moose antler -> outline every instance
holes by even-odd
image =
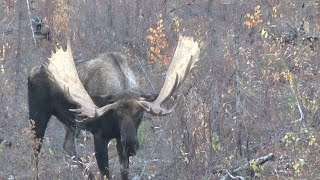
[[[194,41],[192,37],[187,37],[179,36],[179,41],[171,63],[169,66],[164,84],[156,100],[152,102],[142,101],[137,101],[145,110],[147,112],[154,115],[164,115],[168,114],[172,112],[173,108],[168,110],[161,107],[161,106],[173,93],[182,84],[189,73],[196,65],[199,60],[200,51],[199,42]]]
[[[69,111],[78,112],[80,116],[85,116],[86,118],[82,121],[86,120],[90,121],[94,120],[105,113],[110,109],[117,105],[115,103],[104,106],[100,108],[96,106],[91,98],[85,89],[80,80],[75,66],[73,57],[72,55],[70,41],[68,41],[66,52],[61,48],[56,47],[56,53],[52,52],[51,58],[47,58],[49,59],[43,65],[49,77],[54,83],[57,88],[62,92],[67,100],[71,103],[79,105],[82,108],[76,109],[71,109]]]

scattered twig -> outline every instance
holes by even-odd
[[[27,1],[28,13],[30,25],[31,30],[34,43],[35,45],[36,43],[33,27],[32,24],[31,14],[29,0],[25,0]]]
[[[304,128],[305,126],[305,119],[304,114],[302,110],[301,105],[298,98],[296,91],[294,89],[293,84],[293,80],[291,81],[290,79],[289,82],[291,89],[293,95],[294,95],[296,102],[296,104],[299,110],[300,116],[301,117],[297,120],[292,122],[295,122],[293,123],[300,122]],[[283,64],[290,73],[288,66],[285,62],[285,60],[281,59]],[[287,59],[293,55],[291,53],[290,55],[285,58]]]
[[[154,87],[150,79],[142,65],[139,58],[136,56],[136,58],[138,61],[140,66],[148,81],[152,88],[154,93],[156,92]]]
[[[161,139],[164,133],[165,129],[166,129],[168,124],[171,120],[172,114],[167,120],[164,125],[164,127],[162,131],[158,137],[156,141],[156,143],[150,155],[151,156],[150,159],[152,159],[154,155],[155,151],[156,150]],[[151,160],[146,160],[148,161],[145,161],[143,168],[140,174],[136,179],[139,180],[141,179],[144,173],[147,166]]]
[[[192,0],[191,1],[181,5],[179,7],[171,9],[167,14],[170,14],[175,11],[183,8],[186,6],[192,5],[192,4],[196,1]]]
[[[221,178],[220,180],[244,180],[246,179],[241,176],[235,176],[231,175],[228,171],[226,171],[226,175]]]

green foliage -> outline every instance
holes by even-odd
[[[0,158],[3,152],[3,150],[6,140],[3,140],[0,144]]]
[[[144,147],[148,142],[149,141],[148,134],[150,128],[150,124],[147,122],[142,122],[140,126],[139,127],[137,134],[139,145],[142,150]]]
[[[284,137],[284,142],[285,140],[286,146],[287,146],[294,142],[295,142],[296,139],[293,133],[294,132],[287,132]]]
[[[302,128],[297,132],[291,131],[286,133],[283,139],[285,143],[286,150],[285,148],[283,153],[285,153],[287,157],[289,155],[293,158],[288,160],[290,161],[286,163],[290,164],[289,168],[292,172],[292,174],[296,177],[305,177],[308,169],[312,168],[317,165],[316,164],[308,163],[306,162],[314,162],[315,158],[316,160],[319,153],[320,153],[318,149],[318,144],[319,140],[317,139],[318,133],[319,132],[315,132],[311,129],[306,128]],[[313,172],[311,173],[310,171],[312,177]],[[286,172],[289,173],[290,171]]]
[[[299,159],[294,162],[293,163],[293,169],[296,175],[296,176],[300,176],[301,174],[302,169],[303,165],[307,164],[306,163],[304,159]]]
[[[221,150],[221,145],[219,140],[219,136],[215,133],[213,133],[211,137],[212,139],[212,149],[215,151]]]
[[[258,161],[259,160],[252,160],[251,162],[250,160],[250,165],[252,169],[253,169],[255,174],[254,173],[254,177],[259,177],[257,178],[261,177],[261,171],[265,170],[264,169],[264,166],[262,165],[257,165]]]

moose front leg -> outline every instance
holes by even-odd
[[[121,169],[121,179],[124,180],[128,180],[129,178],[128,179],[129,171],[129,156],[126,152],[122,144],[120,139],[117,139],[117,150],[119,158]]]
[[[100,171],[101,177],[101,179],[105,179],[103,178],[107,177],[105,178],[109,179],[109,171],[108,156],[107,141],[100,136],[95,134],[94,136],[95,154],[97,163]]]

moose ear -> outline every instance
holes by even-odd
[[[100,107],[104,106],[108,104],[112,104],[112,103],[116,102],[116,96],[114,95],[95,95],[90,97],[92,98],[92,99],[97,106]]]
[[[157,98],[159,94],[140,94],[139,99],[137,100],[142,101],[146,101],[151,102],[155,100],[157,99],[155,98]]]

